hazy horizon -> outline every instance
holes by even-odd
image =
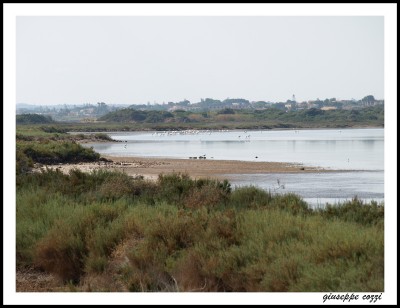
[[[370,94],[378,100],[384,99],[384,19],[380,16],[310,16],[291,17],[269,16],[129,16],[85,17],[17,16],[17,90],[16,103],[35,105],[81,104],[103,102],[110,104],[158,104],[188,100],[193,104],[207,98],[222,100],[229,98],[242,98],[253,101],[285,102],[294,95],[298,101],[332,98],[339,100],[361,99]]]
[[[17,102],[16,105],[31,106],[48,106],[46,107],[55,106],[60,106],[64,105],[71,106],[79,106],[88,104],[93,105],[95,105],[100,102],[105,103],[108,105],[124,105],[128,106],[133,105],[147,105],[147,103],[139,103],[135,104],[131,103],[108,103],[100,100],[96,102],[86,102],[72,103],[38,104],[31,103]],[[238,97],[232,98],[233,97],[227,99],[245,99],[249,101],[250,103],[253,102],[258,102],[254,100],[250,100],[245,97]],[[150,101],[150,105],[154,105],[156,104],[160,105],[167,104],[172,101],[166,101],[159,103],[160,102],[152,103]],[[286,101],[275,101],[277,102],[266,100],[258,100],[260,101],[264,101],[267,103],[286,103]],[[297,103],[300,103],[310,101],[315,101],[313,100],[306,100],[302,101],[296,100]],[[200,100],[198,101],[190,101],[190,104],[194,104],[202,102]],[[212,97],[208,97],[208,98],[217,100],[224,101],[224,99],[217,99]],[[326,99],[331,99],[327,97],[325,98],[317,98],[323,101]],[[363,98],[368,95],[365,95],[359,99],[355,99],[355,101],[361,100]],[[353,98],[351,99],[342,99],[346,101],[354,99]],[[384,99],[380,99],[375,97],[376,100],[382,100]],[[179,101],[175,101],[172,103],[179,103]],[[291,98],[287,99],[291,101]]]

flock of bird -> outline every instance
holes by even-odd
[[[161,132],[155,131],[157,132],[152,133],[152,136],[164,136],[185,135],[197,135],[201,133],[211,135],[211,133],[216,132],[229,132],[229,130],[225,130],[221,129],[222,130],[201,130],[203,131],[198,130],[166,131],[159,131]],[[241,134],[236,137],[241,140],[250,141],[251,136],[249,133],[247,136],[247,131],[244,131],[245,134],[243,139]],[[206,159],[206,154],[202,155],[197,157],[198,156],[189,157],[189,159]],[[128,148],[127,147],[127,140],[125,140],[124,149]],[[300,131],[298,130],[294,130],[294,133],[300,133]],[[258,159],[258,156],[255,156],[255,159]],[[341,130],[339,130],[339,133],[341,133]],[[349,162],[349,159],[346,161]]]
[[[211,135],[211,133],[216,132],[227,132],[230,130],[225,130],[221,129],[221,130],[189,130],[169,131],[157,131],[153,133],[152,132],[152,136],[165,136],[184,135],[197,135],[201,133]]]

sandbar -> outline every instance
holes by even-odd
[[[186,159],[164,158],[142,157],[129,157],[101,156],[109,161],[107,162],[103,161],[99,162],[71,164],[65,164],[46,166],[50,168],[57,168],[62,172],[67,173],[72,169],[78,169],[85,172],[89,172],[97,169],[118,170],[132,176],[142,176],[147,179],[157,179],[159,174],[183,173],[188,175],[193,178],[206,178],[231,179],[242,174],[292,173],[309,173],[336,172],[340,171],[302,165],[293,163],[273,162],[244,161],[228,160],[200,159]]]

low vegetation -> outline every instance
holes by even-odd
[[[130,177],[123,173],[99,170],[89,174],[73,169],[68,175],[50,169],[19,176],[17,191],[17,268],[33,267],[57,275],[65,285],[74,285],[78,291],[255,291],[274,292],[383,291],[384,258],[383,205],[365,204],[356,199],[340,206],[312,211],[301,198],[293,194],[277,195],[250,186],[232,190],[228,182],[205,179],[194,180],[183,174],[160,175],[156,182]]]
[[[103,121],[107,123],[128,123],[133,124],[138,123],[143,124],[154,129],[161,127],[169,127],[179,125],[189,128],[197,128],[202,127],[207,128],[208,125],[220,128],[244,128],[249,129],[295,128],[330,127],[351,127],[370,126],[383,127],[384,123],[384,109],[383,105],[376,106],[359,109],[349,110],[340,109],[334,110],[324,110],[313,108],[304,110],[288,111],[282,110],[275,108],[269,108],[261,110],[245,109],[238,109],[236,110],[228,108],[216,111],[198,112],[181,110],[177,110],[172,112],[162,111],[146,111],[131,109],[123,109],[111,112],[99,118],[99,121]]]
[[[16,115],[16,123],[19,124],[43,124],[52,123],[55,121],[49,116],[42,115],[36,114],[19,114],[21,115]]]
[[[69,163],[92,162],[101,160],[100,155],[91,148],[81,146],[78,142],[91,141],[97,142],[110,141],[115,141],[105,133],[75,134],[68,134],[65,129],[54,125],[48,126],[39,126],[33,125],[27,126],[23,125],[17,127],[16,142],[16,158],[17,174],[26,173],[33,167],[35,163],[42,164],[54,164]]]
[[[83,162],[89,162],[98,160],[101,156],[90,148],[85,148],[75,142],[49,141],[45,143],[21,142],[17,143],[17,153],[21,153],[18,155],[23,155],[35,162],[46,164],[68,163]]]
[[[346,110],[342,109],[332,110],[323,110],[315,108],[289,111],[276,108],[268,108],[259,110],[251,109],[237,109],[227,108],[219,110],[195,111],[176,110],[171,112],[158,110],[138,110],[130,108],[122,109],[108,113],[90,122],[55,122],[37,121],[35,114],[27,114],[17,115],[17,124],[19,124],[19,130],[24,131],[30,130],[53,133],[57,133],[61,136],[65,131],[86,132],[164,130],[207,129],[276,129],[299,128],[335,128],[358,127],[384,127],[384,105],[378,105],[360,109]]]

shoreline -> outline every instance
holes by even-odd
[[[70,164],[48,165],[41,166],[53,169],[57,169],[64,173],[68,173],[72,169],[78,169],[84,172],[89,172],[100,169],[113,170],[121,171],[131,176],[143,176],[145,179],[156,180],[160,174],[184,173],[193,178],[202,178],[233,179],[242,174],[257,174],[280,173],[311,173],[348,172],[353,170],[335,170],[309,166],[293,163],[271,162],[258,162],[229,160],[191,159],[158,158],[142,157],[124,157],[103,155],[102,157],[109,161]]]
[[[260,128],[256,127],[252,128],[209,128],[205,127],[191,128],[170,128],[164,127],[147,129],[133,130],[117,130],[95,131],[68,131],[67,133],[72,135],[79,134],[91,134],[102,133],[106,134],[111,133],[139,133],[143,132],[148,133],[152,132],[173,131],[198,130],[196,131],[244,131],[242,130],[251,131],[270,131],[305,130],[335,130],[358,129],[384,129],[384,126],[359,126],[355,126],[345,127],[295,127],[287,128],[283,127],[273,128]],[[81,140],[82,143],[99,142],[99,140],[93,141],[89,141]],[[121,141],[114,140],[114,142],[119,142]],[[106,140],[103,142],[111,142]]]

